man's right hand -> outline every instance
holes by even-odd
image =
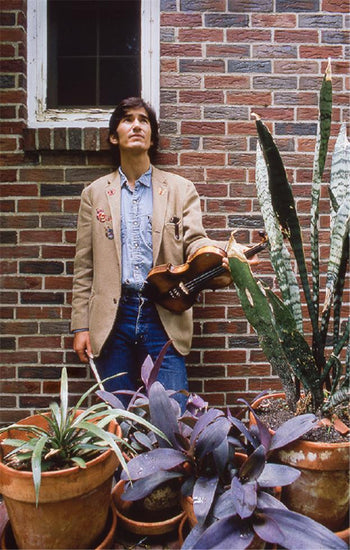
[[[81,332],[77,332],[74,334],[73,347],[74,350],[77,354],[81,362],[86,363],[89,361],[89,357],[93,357],[90,341],[89,331],[83,331]]]

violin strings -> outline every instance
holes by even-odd
[[[220,265],[203,274],[196,277],[190,281],[185,285],[187,289],[191,292],[196,291],[198,286],[202,285],[201,284],[206,282],[206,280],[210,279],[215,276],[226,271],[224,267]]]

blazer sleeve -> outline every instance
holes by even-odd
[[[92,233],[92,205],[88,187],[82,191],[80,207],[78,215],[76,250],[74,266],[72,306],[72,310],[71,331],[89,327],[89,302],[92,292],[93,270]]]

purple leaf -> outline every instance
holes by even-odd
[[[166,391],[160,382],[155,382],[150,386],[149,399],[151,422],[162,431],[168,438],[172,445],[176,448],[178,448],[178,444],[175,435],[179,431],[177,419],[176,415],[172,406],[172,402]],[[159,446],[164,447],[169,445],[166,441],[159,437],[158,439]]]
[[[124,491],[121,498],[124,500],[134,501],[139,500],[147,496],[160,485],[168,480],[176,478],[181,477],[181,474],[176,472],[171,472],[159,470],[158,472],[147,477],[134,481],[132,485],[130,484],[126,485]]]
[[[223,417],[218,417],[213,423],[208,425],[201,433],[198,438],[196,445],[196,455],[201,458],[207,454],[211,452],[221,444],[225,439],[230,428],[230,424],[228,420]]]
[[[223,475],[227,464],[229,460],[230,452],[229,442],[227,437],[225,437],[221,444],[214,449],[212,453],[215,464],[216,469],[221,477]]]
[[[255,419],[257,427],[258,427],[259,437],[261,444],[265,446],[266,452],[268,452],[270,447],[271,437],[272,437],[270,432],[266,425],[262,422],[258,416],[255,411],[248,402],[241,398],[236,401],[239,401],[245,403]]]
[[[187,410],[190,414],[195,415],[201,415],[205,413],[203,412],[206,412],[208,406],[208,402],[204,401],[201,397],[196,394],[190,394],[187,400],[186,407]]]
[[[295,468],[285,465],[279,464],[267,463],[262,473],[258,478],[258,482],[259,486],[264,487],[272,487],[285,486],[290,484],[294,482],[300,476],[301,472]]]
[[[202,535],[193,546],[187,548],[187,550],[221,550],[226,549],[245,550],[253,540],[254,535],[253,531],[247,522],[243,522],[238,519],[231,516],[218,521],[212,524]]]
[[[237,477],[233,477],[231,484],[231,491],[233,498],[235,502],[235,507],[238,515],[243,519],[250,517],[253,513],[256,507],[257,503],[257,482],[241,483]]]
[[[266,457],[265,453],[265,449],[263,445],[260,445],[243,463],[239,470],[238,476],[241,482],[250,481],[255,481],[261,474],[265,466]]]
[[[218,476],[210,478],[204,477],[199,477],[196,482],[194,486],[193,493],[193,504],[194,512],[199,524],[203,525],[211,507],[213,501],[217,486],[218,482]]]
[[[269,542],[276,542],[288,550],[300,550],[300,548],[305,548],[312,550],[328,549],[343,550],[347,549],[348,545],[332,532],[322,525],[307,517],[292,511],[273,508],[274,509],[265,509],[262,515],[265,523],[254,525],[254,529],[259,536]],[[283,539],[274,540],[268,539],[265,537],[279,534],[271,522],[278,525],[278,528],[283,535]]]
[[[181,550],[188,550],[192,549],[204,531],[205,529],[204,527],[198,524],[196,524],[191,530],[190,532],[184,541]]]
[[[250,431],[243,422],[238,419],[234,417],[228,412],[228,418],[232,424],[236,427],[249,442],[254,447],[252,448],[256,448],[259,444],[260,443],[257,443],[255,438],[254,438],[250,432]]]
[[[124,410],[126,408],[125,407],[119,399],[112,393],[105,390],[97,390],[96,393],[103,401],[110,405],[115,409],[120,409]]]
[[[266,508],[276,508],[283,509],[287,510],[287,507],[279,500],[270,494],[260,490],[258,494],[257,507],[258,509],[263,511],[265,507]]]
[[[146,447],[147,449],[152,450],[153,446],[151,441],[149,437],[145,434],[141,432],[134,432],[133,437],[137,443],[139,443],[142,447]]]
[[[157,379],[160,368],[164,357],[170,345],[172,344],[172,340],[169,340],[163,347],[160,352],[154,363],[151,366],[149,360],[145,368],[143,373],[142,371],[143,367],[142,365],[141,372],[141,376],[146,388],[147,393],[148,393],[152,385]]]
[[[277,523],[274,519],[265,517],[261,514],[260,513],[258,518],[254,521],[253,519],[253,528],[255,532],[262,540],[282,546],[282,542],[284,541],[284,536]]]
[[[143,382],[147,392],[148,392],[149,386],[149,380],[154,364],[152,359],[150,355],[148,354],[145,359],[141,367],[141,378]]]
[[[194,427],[192,432],[190,441],[191,445],[194,445],[197,438],[200,433],[210,424],[218,417],[223,416],[223,412],[217,409],[213,408],[208,410],[205,414],[200,417],[199,418]]]
[[[212,512],[214,518],[219,519],[223,519],[224,517],[231,516],[236,514],[235,500],[233,498],[231,490],[227,490],[217,498],[216,497]]]
[[[315,424],[317,420],[316,416],[313,414],[304,414],[292,418],[287,421],[280,426],[272,437],[270,448],[270,451],[278,449],[298,439],[303,435],[315,427]]]
[[[136,480],[158,472],[160,469],[167,470],[174,468],[187,460],[186,456],[180,451],[174,449],[164,448],[158,448],[151,451],[143,453],[135,457],[128,462],[128,473],[122,470],[121,479],[129,479]]]

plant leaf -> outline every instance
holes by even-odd
[[[224,417],[219,417],[212,423],[207,426],[206,429],[201,432],[197,440],[195,448],[196,450],[196,454],[199,458],[203,458],[206,455],[211,452],[216,448],[223,442],[226,437],[231,426],[230,422]]]
[[[161,430],[167,437],[173,447],[178,449],[178,442],[175,435],[179,430],[178,425],[177,418],[172,405],[172,401],[161,383],[157,381],[150,386],[149,395],[149,402],[151,422]],[[163,447],[170,445],[163,439],[158,439],[159,445]]]
[[[247,482],[251,482],[257,480],[261,474],[265,466],[266,458],[266,453],[264,445],[260,445],[243,463],[239,470],[238,475],[240,482],[244,483]]]
[[[186,550],[221,550],[226,549],[243,550],[248,548],[254,537],[254,533],[249,523],[240,521],[238,518],[231,516],[220,520],[211,525],[197,540],[192,546],[186,546]]]
[[[196,480],[193,491],[193,507],[195,515],[199,524],[203,525],[206,519],[209,512],[214,499],[215,494],[219,479],[217,475],[210,478],[201,476]]]
[[[253,514],[257,504],[257,482],[255,481],[250,482],[246,483],[242,483],[239,478],[233,477],[231,484],[231,491],[232,497],[235,502],[235,506],[237,514],[243,519],[245,519],[249,517]]]
[[[302,547],[310,550],[329,549],[341,549],[346,550],[349,546],[330,530],[310,518],[292,511],[273,508],[271,509],[265,509],[262,515],[263,523],[259,522],[254,523],[254,530],[262,539],[272,543],[276,543],[289,550],[300,550],[301,534],[302,532]],[[276,539],[278,534],[275,527],[276,523],[283,538],[281,539],[279,535],[277,541]]]
[[[290,255],[284,243],[283,236],[276,216],[273,209],[271,196],[269,188],[268,172],[260,144],[257,141],[256,158],[256,182],[257,194],[264,223],[265,229],[268,235],[269,241],[269,249],[271,262],[275,271],[284,302],[290,307],[299,330],[303,331],[303,320],[299,287],[291,262]]]
[[[67,370],[65,366],[62,369],[61,374],[60,397],[60,403],[61,401],[60,410],[60,430],[62,431],[66,424],[67,419],[68,403],[68,383]]]
[[[143,453],[131,459],[128,464],[128,474],[122,472],[121,479],[127,479],[129,475],[131,480],[136,480],[157,473],[160,469],[165,470],[170,470],[188,460],[186,456],[179,450],[167,448],[158,448],[151,451]]]
[[[86,469],[86,462],[83,458],[79,457],[72,457],[71,460],[78,466],[83,469]]]
[[[144,383],[147,393],[149,392],[151,386],[156,380],[158,376],[161,365],[165,355],[170,345],[172,344],[172,340],[165,343],[156,359],[154,364],[150,356],[146,357],[145,361],[141,368],[141,378]]]
[[[36,442],[32,454],[31,463],[35,493],[36,501],[36,507],[38,507],[39,501],[39,495],[41,483],[42,462],[42,458],[43,452],[45,445],[48,440],[48,436],[43,434]]]
[[[317,419],[314,414],[302,414],[304,415],[299,415],[292,418],[283,423],[276,431],[272,437],[270,451],[275,450],[281,448],[290,443],[298,439],[316,426]]]
[[[285,486],[290,484],[300,477],[301,472],[295,468],[285,465],[281,464],[267,463],[264,469],[260,475],[257,480],[260,487],[270,487]]]
[[[131,484],[126,485],[122,497],[123,500],[136,501],[144,498],[154,491],[158,486],[167,481],[177,478],[182,477],[182,474],[177,472],[171,472],[162,470],[158,470],[158,471],[146,477],[138,479]]]

